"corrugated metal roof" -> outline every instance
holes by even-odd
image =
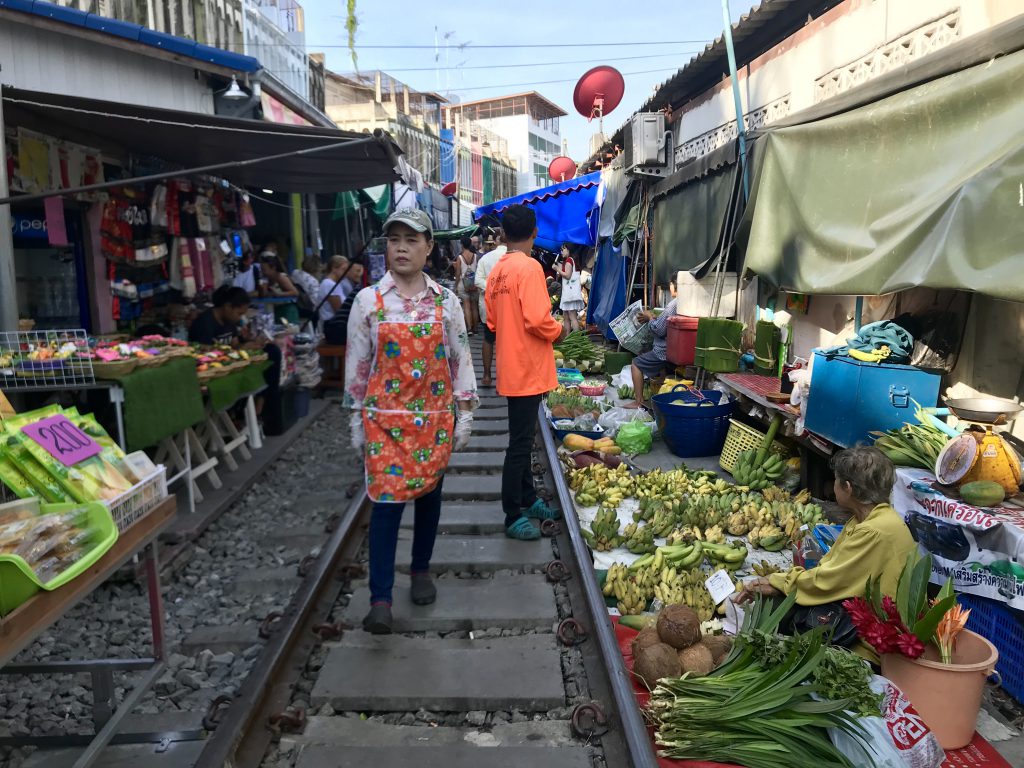
[[[808,21],[821,15],[845,0],[763,0],[731,26],[737,66],[741,68],[802,28]],[[703,51],[695,56],[682,68],[656,88],[654,95],[641,106],[638,112],[660,111],[669,106],[676,108],[703,93],[729,75],[727,48],[723,34],[707,45]],[[600,149],[587,160],[586,167],[600,158],[615,145],[622,145],[625,124],[627,120]]]
[[[40,0],[0,0],[0,9],[12,10],[111,35],[238,72],[252,73],[257,71],[262,67],[256,58],[202,44],[191,40],[150,29],[134,23],[126,22]]]

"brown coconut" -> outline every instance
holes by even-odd
[[[639,633],[633,640],[631,646],[632,654],[634,657],[644,648],[661,643],[656,627],[652,626],[643,629]]]
[[[671,604],[662,609],[657,619],[657,630],[661,641],[677,649],[686,648],[698,642],[701,636],[699,616],[689,606],[682,604]]]
[[[707,635],[702,638],[701,643],[707,647],[711,651],[716,667],[720,662],[731,650],[732,644],[732,640],[729,636],[723,635]]]
[[[653,689],[659,679],[666,677],[678,677],[681,673],[681,666],[677,651],[673,648],[663,643],[658,643],[641,649],[634,659],[633,671],[649,688]]]
[[[708,675],[714,668],[714,660],[711,650],[702,643],[698,643],[677,652],[682,672],[699,677]]]

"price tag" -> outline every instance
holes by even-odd
[[[731,578],[725,570],[718,570],[705,580],[705,585],[712,599],[716,606],[732,595],[735,591],[735,586]]]
[[[102,452],[103,448],[62,414],[58,414],[22,427],[22,431],[42,447],[53,457],[65,466],[70,467]]]

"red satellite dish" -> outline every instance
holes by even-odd
[[[574,178],[577,172],[577,167],[575,162],[570,158],[566,156],[558,156],[550,164],[548,170],[549,177],[556,182],[560,182]]]
[[[625,83],[622,74],[612,66],[601,65],[586,72],[576,84],[573,97],[575,109],[589,120],[608,114],[618,106],[624,94]]]
[[[456,194],[457,190],[457,183],[453,181],[449,182],[442,186],[441,190],[441,194],[447,197],[452,197]]]

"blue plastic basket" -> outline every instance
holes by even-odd
[[[659,428],[667,446],[674,455],[682,458],[713,456],[720,454],[726,438],[735,404],[730,400],[722,404],[723,393],[713,390],[702,390],[703,397],[714,402],[714,406],[700,406],[672,405],[673,401],[696,402],[701,399],[697,394],[680,385],[671,392],[653,396],[653,401],[658,418]]]
[[[971,610],[967,625],[968,629],[981,635],[990,641],[998,649],[999,656],[996,667],[1001,679],[1001,687],[1019,702],[1024,703],[1024,620],[1018,618],[1019,614],[998,601],[980,596],[960,593],[957,598],[961,605]]]

